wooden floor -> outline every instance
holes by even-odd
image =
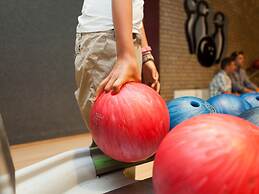
[[[79,135],[61,138],[47,140],[30,143],[11,146],[11,152],[16,170],[23,168],[37,162],[41,161],[50,157],[73,149],[85,147],[89,147],[92,142],[92,138],[89,132],[85,134]],[[116,190],[108,193],[111,194],[122,194],[120,193],[129,194],[143,194],[145,193],[152,194],[153,192],[151,176],[152,176],[153,162],[149,162],[138,166],[129,168],[124,170],[124,174],[133,174],[136,180],[145,180],[136,183]]]
[[[89,147],[92,141],[90,133],[86,133],[86,134],[79,135],[61,138],[53,139],[24,144],[17,145],[11,146],[11,152],[16,170],[30,165],[58,154],[73,149],[85,147]]]
[[[84,133],[86,134],[79,135],[60,138],[52,139],[41,141],[30,143],[11,146],[11,152],[15,168],[17,170],[38,162],[53,156],[73,149],[85,147],[89,147],[92,142],[92,138],[90,133]],[[142,164],[136,167],[127,169],[125,171],[126,174],[129,174],[133,172],[136,180],[142,180],[148,178],[152,176],[153,162],[147,162],[149,163]]]

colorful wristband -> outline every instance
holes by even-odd
[[[146,54],[142,56],[142,64],[144,64],[149,61],[153,61],[154,63],[154,58],[151,53],[150,54]]]
[[[149,46],[145,46],[147,47],[143,47],[142,50],[142,54],[146,53],[147,52],[151,52],[152,50],[153,49]]]

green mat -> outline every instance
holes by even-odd
[[[154,160],[154,156],[151,157],[146,160],[138,162],[132,163],[126,163],[118,161],[115,160],[106,155],[99,149],[95,143],[94,143],[90,146],[90,150],[91,156],[93,160],[96,171],[97,176],[100,176],[105,174],[110,173],[117,171],[134,166],[152,161]]]

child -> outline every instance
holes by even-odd
[[[79,23],[77,29],[75,52],[76,52],[75,65],[75,73],[77,89],[75,95],[83,118],[89,131],[89,115],[91,107],[95,99],[103,90],[107,92],[112,91],[117,94],[123,85],[128,82],[134,81],[141,82],[141,72],[143,69],[143,80],[158,92],[160,85],[158,79],[159,76],[151,53],[151,49],[148,45],[143,24],[143,12],[144,0],[84,0],[82,14],[78,19]]]
[[[210,95],[211,97],[214,96],[221,94],[228,93],[226,94],[231,94],[232,90],[232,84],[229,75],[236,71],[236,67],[233,60],[230,58],[226,58],[222,60],[221,67],[221,71],[216,74],[210,84],[209,90],[210,88]]]

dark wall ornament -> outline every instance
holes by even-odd
[[[212,36],[213,39],[215,43],[217,48],[217,52],[216,59],[215,63],[219,63],[222,57],[224,51],[225,45],[225,29],[224,31],[225,16],[222,12],[219,12],[215,13],[213,21],[215,28],[215,30]]]
[[[190,53],[193,54],[195,53],[194,43],[194,39],[192,33],[193,35],[193,26],[196,18],[197,12],[196,13],[197,5],[197,1],[195,0],[185,0],[184,3],[184,5],[185,11],[187,15],[187,19],[185,23],[185,28],[186,36],[188,43]]]
[[[209,5],[204,1],[200,1],[197,3],[196,14],[197,12],[195,20],[193,27],[193,33],[194,47],[196,51],[197,51],[199,43],[200,43],[201,39],[202,39],[207,36],[208,36],[208,21],[209,9]]]
[[[225,46],[225,17],[223,13],[219,12],[215,13],[213,20],[214,28],[214,32],[210,34],[211,29],[209,29],[209,21],[208,17],[211,13],[209,5],[205,0],[184,0],[184,6],[187,17],[185,24],[185,29],[186,37],[188,44],[190,54],[196,54],[199,62],[202,66],[207,67],[211,67],[214,63],[219,63],[221,59],[224,52]]]
[[[205,67],[210,67],[214,64],[216,57],[217,50],[216,49],[216,45],[212,37],[208,36],[204,36],[199,42],[198,48],[197,51],[197,57],[200,64]]]

